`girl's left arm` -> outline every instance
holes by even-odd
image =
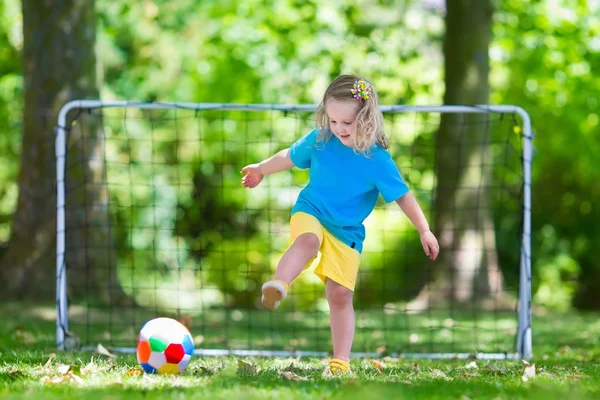
[[[420,234],[420,239],[424,250],[426,254],[430,259],[434,260],[437,258],[439,251],[439,245],[437,239],[430,230],[429,225],[422,210],[414,196],[409,192],[408,192],[396,200],[396,202],[412,223]]]

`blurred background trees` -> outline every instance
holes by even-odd
[[[434,290],[423,290],[413,305],[438,302],[444,299],[426,298],[434,294],[459,303],[471,302],[475,299],[498,298],[503,294],[503,280],[497,260],[491,200],[488,191],[471,189],[492,185],[492,169],[483,167],[481,160],[490,159],[488,130],[482,128],[489,116],[476,114],[443,114],[437,141],[439,145],[435,160],[437,185],[435,196],[433,226],[440,243],[440,258],[434,269],[444,268],[445,274],[438,273],[428,284]],[[447,1],[445,21],[446,32],[443,44],[445,93],[443,99],[443,104],[489,104],[489,64],[488,49],[491,41],[493,14],[492,2],[488,0]],[[475,256],[465,257],[467,251],[475,253]],[[465,251],[452,251],[452,249],[465,249]],[[487,249],[480,252],[474,249]]]
[[[95,20],[95,53],[97,65],[97,89],[102,99],[112,100],[268,103],[317,103],[329,80],[341,72],[355,71],[372,79],[379,89],[382,104],[439,104],[445,101],[470,101],[471,97],[451,96],[444,85],[444,76],[453,76],[448,66],[461,64],[459,48],[445,50],[457,59],[446,58],[445,74],[443,45],[445,8],[443,1],[413,1],[345,0],[335,7],[324,2],[259,0],[231,1],[153,0],[97,0],[94,17],[93,2],[53,1],[51,7],[55,11],[70,6],[69,18],[82,17],[88,34],[64,36],[81,42],[65,44],[78,52],[44,48],[44,35],[26,37],[35,27],[27,17],[32,1],[6,0],[0,3],[0,103],[0,163],[0,241],[4,242],[2,288],[7,288],[27,264],[15,256],[15,240],[32,242],[24,248],[41,249],[33,230],[54,222],[40,216],[53,214],[38,208],[29,213],[22,203],[28,194],[17,187],[54,184],[46,179],[53,169],[52,129],[56,116],[35,128],[30,126],[51,109],[54,114],[63,98],[57,94],[80,73],[95,80],[78,60],[92,60],[93,25]],[[597,2],[586,0],[531,1],[494,1],[489,46],[489,99],[492,104],[518,104],[530,113],[535,129],[535,157],[533,167],[533,261],[534,303],[554,308],[597,308],[600,303],[600,263],[595,259],[593,243],[600,243],[600,229],[593,221],[598,220],[600,164],[596,162],[600,141],[597,92],[590,88],[600,87],[599,69],[600,27]],[[70,85],[68,97],[94,96],[94,85]],[[61,16],[48,11],[41,27],[63,29]],[[30,52],[49,55],[35,66],[27,62]],[[49,88],[28,85],[27,76],[49,81]],[[34,154],[29,141],[32,137],[48,141]],[[29,218],[31,223],[14,225],[15,218]],[[24,98],[45,100],[27,107]],[[465,36],[470,46],[484,38]],[[35,263],[41,269],[53,271],[54,265]],[[49,295],[54,291],[53,280],[47,284]],[[193,228],[182,226],[183,231],[193,234]],[[44,187],[44,192],[53,194],[53,187]],[[42,12],[44,6],[36,4],[36,12]],[[516,277],[506,276],[509,285]]]
[[[59,110],[69,100],[81,98],[98,98],[96,63],[96,14],[93,0],[74,0],[40,3],[36,1],[22,0],[22,95],[24,96],[18,182],[18,197],[11,224],[11,235],[0,265],[4,285],[3,296],[10,298],[43,297],[52,299],[54,290],[48,283],[55,279],[56,273],[54,262],[56,254],[56,201],[47,201],[55,196],[56,167],[53,134]],[[80,133],[76,127],[69,134],[77,146],[71,149],[70,163],[75,161],[76,167],[69,169],[70,179],[78,191],[67,203],[67,226],[72,226],[85,219],[94,228],[84,235],[79,232],[69,236],[69,245],[83,250],[69,253],[67,261],[71,265],[86,265],[86,268],[70,271],[72,280],[86,280],[90,295],[109,300],[107,287],[119,287],[115,268],[108,269],[96,268],[113,260],[107,224],[97,222],[107,220],[106,187],[86,184],[86,176],[103,174],[104,163],[100,162],[89,162],[101,144],[101,136],[97,131],[84,141],[79,139]],[[97,243],[101,250],[85,249],[84,243]],[[101,271],[111,271],[107,275]]]

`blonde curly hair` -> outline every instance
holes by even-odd
[[[379,103],[377,93],[373,85],[364,78],[354,75],[341,75],[331,82],[324,94],[323,98],[317,109],[316,120],[316,126],[319,130],[317,142],[324,142],[328,141],[332,134],[330,127],[330,122],[326,110],[327,101],[332,100],[354,102],[359,102],[360,106],[356,118],[357,130],[353,145],[355,151],[368,157],[371,155],[371,149],[375,144],[379,144],[383,149],[389,149],[389,143],[383,129],[383,116],[379,108]],[[371,89],[370,93],[366,99],[358,99],[354,96],[353,91],[355,83],[361,80],[366,82]]]

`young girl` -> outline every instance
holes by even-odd
[[[365,233],[363,222],[374,208],[380,192],[386,202],[395,201],[417,229],[426,255],[434,261],[440,251],[437,240],[430,230],[424,214],[402,178],[388,151],[388,141],[383,130],[383,117],[379,109],[378,98],[374,87],[365,79],[351,75],[343,75],[335,79],[329,86],[317,111],[316,128],[286,149],[263,161],[243,168],[242,184],[248,188],[254,188],[261,182],[264,176],[295,167],[310,168],[310,181],[300,194],[293,208],[290,224],[291,244],[280,260],[273,279],[262,286],[262,304],[273,311],[286,297],[289,285],[320,252],[322,256],[314,271],[325,284],[326,295],[330,309],[330,321],[333,345],[333,357],[329,364],[329,370],[334,373],[350,371],[349,359],[354,335],[353,295]]]

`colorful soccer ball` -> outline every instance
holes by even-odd
[[[142,328],[140,332],[137,347],[137,357],[138,361],[146,373],[170,374],[177,374],[182,372],[186,369],[188,365],[194,350],[194,346],[191,334],[187,328],[182,324],[174,319],[161,317],[148,321]]]

